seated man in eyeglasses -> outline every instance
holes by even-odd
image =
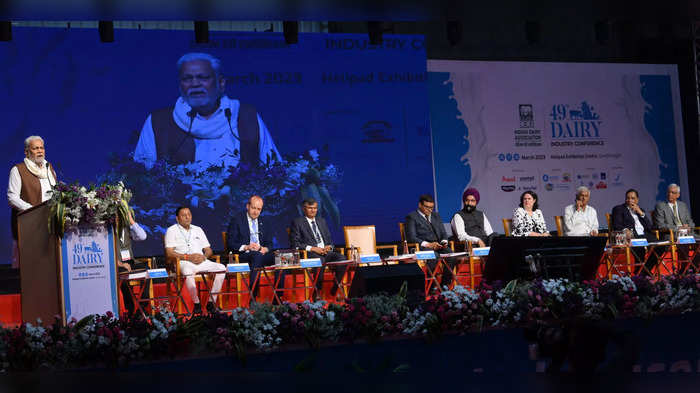
[[[409,213],[406,218],[405,225],[405,234],[407,242],[412,243],[418,243],[421,250],[431,250],[440,254],[453,253],[448,244],[447,234],[440,217],[438,213],[434,211],[435,203],[431,195],[424,194],[419,197],[418,209]],[[450,269],[445,269],[442,274],[440,286],[449,285],[452,281],[453,277]],[[453,267],[455,261],[451,258],[447,260],[449,266]],[[436,262],[432,261],[430,267],[434,270]]]
[[[308,258],[320,258],[323,264],[328,262],[341,261],[345,259],[343,255],[334,251],[333,243],[330,231],[324,219],[317,216],[318,208],[318,202],[312,198],[308,198],[303,201],[302,205],[304,216],[293,220],[290,227],[290,243],[293,248],[306,249]],[[336,269],[336,281],[340,281],[345,273],[346,267],[340,267]],[[319,293],[321,289],[323,273],[324,268],[321,268],[316,285]],[[336,295],[339,286],[334,282],[331,289],[331,295]]]

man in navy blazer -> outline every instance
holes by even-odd
[[[444,226],[438,213],[434,211],[435,204],[432,196],[425,194],[419,197],[418,209],[409,213],[406,218],[405,225],[405,231],[406,241],[410,243],[418,243],[422,250],[432,250],[441,254],[452,253],[452,251],[448,246],[447,234],[445,230]],[[448,269],[444,269],[441,280],[441,286],[450,284],[452,280],[452,272]],[[452,267],[456,261],[448,258],[447,262]],[[435,262],[432,262],[431,269],[434,269]]]
[[[652,222],[650,216],[638,204],[639,199],[637,190],[630,189],[626,192],[625,203],[614,207],[612,211],[612,230],[619,231],[626,229],[632,230],[634,238],[646,238],[648,242],[654,242],[658,241],[655,235],[652,231]],[[658,259],[653,252],[647,260],[645,264],[646,271],[642,271],[642,274],[648,274],[657,264]],[[634,252],[636,259],[642,259],[640,254],[642,247],[634,247],[633,249],[638,250]],[[656,251],[661,255],[665,251],[665,247],[659,247]]]
[[[625,203],[614,207],[612,211],[612,229],[615,231],[620,231],[626,228],[632,230],[635,238],[644,237],[651,241],[657,240],[652,232],[652,222],[650,216],[638,204],[638,192],[634,189],[629,189],[626,193]]]
[[[308,258],[320,258],[323,264],[329,262],[340,261],[345,259],[342,254],[333,251],[333,243],[330,231],[324,219],[316,216],[318,209],[318,204],[316,200],[312,198],[308,198],[303,201],[302,206],[304,215],[293,220],[290,227],[290,244],[293,248],[306,249]],[[336,269],[336,281],[340,281],[345,273],[345,267],[340,267]],[[322,286],[323,268],[321,268],[316,285],[319,293]],[[331,291],[331,295],[336,295],[339,286],[334,281]]]
[[[258,194],[251,197],[246,205],[246,212],[234,215],[229,224],[227,244],[228,249],[239,254],[239,262],[249,264],[251,269],[250,276],[250,285],[254,284],[258,274],[256,269],[274,264],[274,256],[271,251],[272,245],[272,229],[266,219],[260,215],[263,207],[263,200]],[[258,284],[254,289],[252,300],[258,295]],[[275,279],[284,280],[284,276]]]

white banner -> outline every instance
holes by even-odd
[[[64,302],[66,321],[74,317],[78,320],[90,314],[103,314],[109,310],[118,316],[117,280],[115,268],[115,258],[112,228],[88,229],[83,228],[78,231],[67,232],[61,241],[62,255],[63,300]]]
[[[495,231],[503,233],[501,218],[510,218],[522,192],[531,190],[537,193],[539,206],[545,216],[550,232],[555,230],[554,215],[563,215],[565,206],[574,203],[576,187],[583,185],[591,190],[590,205],[596,208],[600,227],[607,227],[605,215],[616,205],[624,202],[626,189],[633,188],[639,190],[640,204],[645,210],[653,210],[655,201],[665,199],[666,187],[671,183],[678,183],[685,193],[688,189],[676,65],[605,64],[445,61],[428,61],[435,184],[438,206],[445,222],[461,207],[461,193],[468,187],[476,187],[482,196],[478,208],[485,211]]]

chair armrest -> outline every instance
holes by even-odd
[[[141,258],[135,258],[133,259],[137,261],[144,262],[149,270],[153,268],[153,258],[147,258],[143,257]]]
[[[216,258],[217,256],[221,261],[225,261],[221,263],[223,263],[227,264],[228,262],[228,253],[225,253],[221,254],[216,254]],[[234,253],[230,254],[233,256],[233,263],[239,263],[239,257],[238,253]]]
[[[420,245],[417,243],[407,243],[407,247],[408,247],[410,251],[410,248],[414,248],[417,251],[421,250],[420,249]]]
[[[399,255],[397,253],[397,245],[378,245],[377,244],[376,249],[390,249],[393,251],[393,255],[395,256]]]
[[[337,252],[339,252],[339,253],[344,255],[345,253],[345,247],[340,247],[336,248]]]
[[[454,240],[450,242],[453,244],[453,249],[454,252],[460,252],[454,245],[459,245],[462,250],[463,248],[463,251],[467,251],[471,250],[472,246],[472,243],[467,240],[459,241],[461,240]]]

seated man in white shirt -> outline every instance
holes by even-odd
[[[165,243],[166,259],[173,260],[179,256],[180,271],[185,278],[185,285],[194,303],[193,314],[201,314],[202,310],[195,283],[194,275],[199,272],[224,273],[226,269],[224,265],[208,260],[213,252],[206,236],[201,228],[191,224],[192,218],[190,209],[186,207],[178,207],[176,214],[177,224],[170,226],[167,230],[165,236]],[[211,289],[214,294],[220,292],[225,274],[216,274]],[[216,294],[212,298],[213,302],[207,304],[207,310],[211,315],[216,309],[214,303],[216,299]]]
[[[492,230],[491,225],[484,212],[475,209],[480,200],[480,195],[477,189],[473,188],[468,188],[463,194],[462,200],[464,205],[463,209],[455,213],[451,222],[452,230],[459,241],[470,241],[474,246],[483,247],[489,245],[494,237],[499,235]]]
[[[597,236],[598,232],[598,219],[596,210],[591,206],[587,205],[590,199],[590,190],[584,186],[579,186],[576,191],[576,198],[575,203],[565,207],[564,214],[563,230],[565,236]]]

